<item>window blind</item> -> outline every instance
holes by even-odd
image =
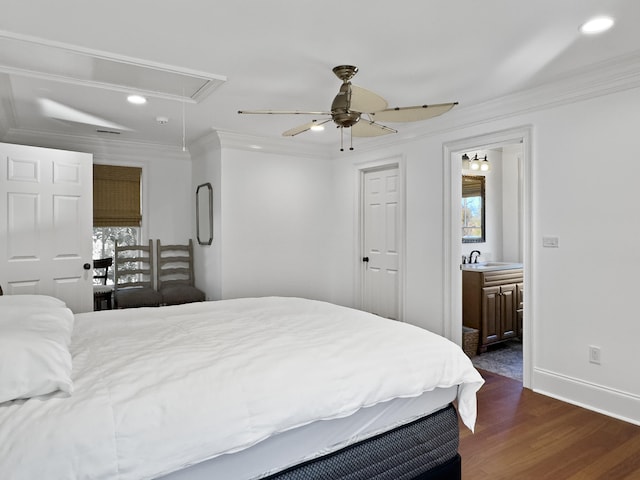
[[[108,165],[93,165],[93,223],[95,227],[124,226],[141,226],[140,184],[142,169],[138,167],[128,167]]]
[[[462,196],[463,198],[483,196],[484,184],[484,176],[462,176]]]

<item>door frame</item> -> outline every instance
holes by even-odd
[[[533,127],[529,125],[456,140],[443,144],[443,214],[444,220],[443,237],[443,284],[445,285],[443,302],[445,318],[444,335],[460,345],[462,338],[462,272],[460,266],[460,260],[462,253],[462,237],[459,221],[461,214],[460,200],[462,193],[461,181],[462,165],[458,155],[469,150],[490,149],[509,143],[522,142],[522,230],[524,273],[524,281],[527,300],[524,308],[523,329],[523,387],[532,388],[532,376],[534,361],[535,330],[533,326],[535,317],[534,258],[533,183]]]
[[[397,237],[400,248],[398,262],[400,273],[398,277],[398,321],[404,321],[405,300],[406,256],[406,208],[405,161],[402,154],[377,160],[356,164],[356,183],[358,220],[355,251],[358,252],[355,261],[355,292],[357,292],[357,300],[358,308],[363,309],[364,305],[364,284],[365,266],[362,260],[365,252],[364,197],[364,177],[367,172],[397,168],[399,172],[400,201]]]

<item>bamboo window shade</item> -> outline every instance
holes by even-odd
[[[483,176],[470,176],[464,175],[462,178],[462,198],[475,197],[482,197],[484,194],[484,184],[485,180]]]
[[[128,226],[141,226],[140,184],[142,168],[136,167],[130,167],[107,165],[93,165],[93,223],[95,227]]]

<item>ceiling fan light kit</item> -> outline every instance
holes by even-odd
[[[283,132],[282,136],[294,136],[309,130],[320,130],[325,123],[333,121],[341,131],[341,146],[340,151],[344,151],[343,141],[345,128],[350,129],[351,145],[349,149],[353,151],[353,137],[371,137],[397,133],[395,129],[382,124],[377,121],[405,123],[424,120],[438,116],[451,110],[458,102],[445,103],[439,104],[389,108],[386,100],[375,93],[363,88],[351,84],[351,80],[359,70],[356,66],[348,65],[340,65],[333,68],[333,72],[343,82],[338,93],[333,100],[330,111],[287,111],[265,110],[239,110],[238,114],[299,114],[323,116],[329,117],[320,120],[316,119]]]

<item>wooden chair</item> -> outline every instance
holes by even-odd
[[[157,287],[162,297],[163,304],[170,305],[204,301],[205,297],[205,293],[194,286],[193,243],[191,238],[187,245],[161,245],[161,241],[157,239]]]
[[[162,297],[153,287],[154,276],[153,267],[153,244],[150,239],[148,245],[116,245],[115,249],[114,284],[114,299],[116,308],[155,307],[161,305]]]
[[[114,289],[112,285],[107,285],[107,281],[109,269],[113,264],[113,257],[106,257],[108,258],[97,259],[93,260],[94,280],[100,280],[100,284],[93,284],[94,304],[94,311],[102,310],[103,303],[106,303],[107,309],[112,309],[112,298]]]

